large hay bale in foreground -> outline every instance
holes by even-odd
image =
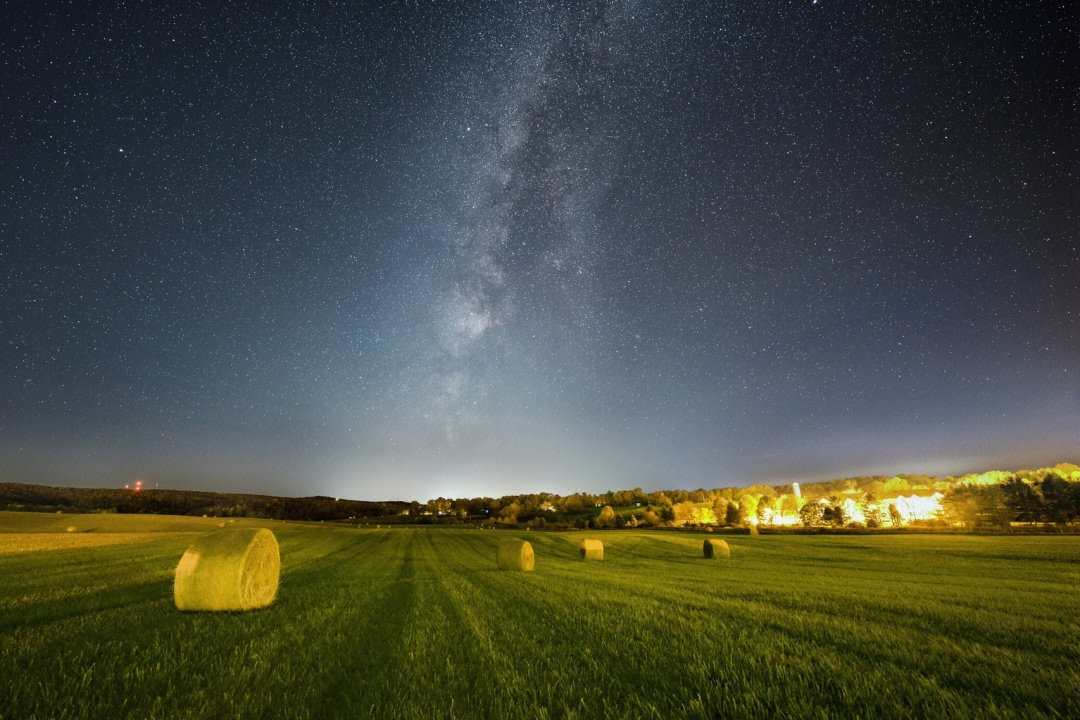
[[[497,548],[496,558],[499,569],[504,570],[532,571],[534,567],[534,552],[529,542],[520,540],[505,540],[500,542]]]
[[[596,539],[583,539],[580,544],[579,548],[582,559],[593,560],[602,560],[604,551],[602,540]]]
[[[709,538],[705,540],[703,545],[704,557],[708,559],[730,558],[730,549],[725,540]]]
[[[228,528],[207,533],[198,538],[185,552],[176,568],[174,586],[174,600],[179,610],[246,610],[264,607],[272,603],[277,594],[280,572],[280,556],[277,540],[270,530],[263,528]]]

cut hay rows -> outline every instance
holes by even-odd
[[[66,533],[54,532],[52,533],[0,533],[0,555],[15,553],[54,550],[67,550],[144,542],[153,537],[146,533]]]
[[[277,593],[280,571],[280,556],[277,540],[270,530],[263,528],[228,528],[207,533],[198,538],[185,552],[176,568],[174,586],[174,600],[179,610],[248,610],[264,607],[273,602]]]
[[[582,559],[591,560],[603,560],[604,552],[603,542],[598,539],[587,539],[582,540],[579,546],[580,555]]]
[[[497,566],[502,570],[509,570],[532,571],[534,567],[534,553],[531,545],[528,541],[514,540],[504,540],[499,543],[496,554]]]
[[[1077,584],[1080,579],[1080,535],[863,534],[853,535],[691,533],[655,530],[526,532],[410,525],[364,535],[312,523],[244,520],[238,526],[271,527],[281,546],[281,582],[277,600],[266,610],[247,613],[185,613],[168,606],[172,575],[185,548],[218,523],[197,518],[149,518],[178,532],[132,534],[134,544],[0,556],[0,718],[161,718],[196,720],[215,717],[472,718],[803,718],[1079,718]],[[0,531],[0,539],[78,543],[107,539],[101,523],[130,524],[135,518],[123,515],[69,519],[67,512],[35,520],[50,532]],[[529,540],[539,561],[534,572],[499,571],[492,563],[500,539]],[[705,538],[730,538],[731,559],[696,561]],[[602,562],[583,561],[575,550],[587,536],[613,546]]]
[[[710,538],[705,540],[703,544],[703,551],[705,559],[717,559],[730,557],[730,549],[726,541],[719,539],[714,539]]]

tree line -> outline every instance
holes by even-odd
[[[1008,527],[1013,523],[1068,525],[1080,518],[1080,482],[1069,481],[1052,474],[1046,474],[1041,481],[1026,481],[1014,476],[997,485],[961,485],[946,494],[942,504],[948,519],[971,529],[998,529]]]
[[[609,528],[695,524],[739,526],[751,523],[768,524],[771,514],[797,516],[802,526],[811,528],[850,527],[852,502],[857,502],[867,528],[901,524],[898,511],[888,498],[932,495],[941,497],[938,527],[960,526],[972,529],[1003,529],[1014,523],[1066,525],[1080,519],[1080,466],[1065,463],[1035,471],[993,472],[942,478],[922,475],[866,476],[803,484],[799,490],[792,484],[646,492],[641,489],[563,495],[542,492],[498,497],[436,498],[425,503],[397,501],[377,502],[338,499],[322,496],[300,498],[160,489],[106,489],[60,488],[14,483],[0,484],[0,509],[257,517],[294,520],[363,521],[432,524],[461,523],[516,526]]]
[[[296,498],[248,494],[238,494],[162,489],[108,489],[62,488],[14,483],[0,483],[0,509],[75,512],[107,512],[229,517],[254,517],[288,520],[341,520],[398,516],[411,505],[405,502],[376,502],[343,500],[322,496]]]

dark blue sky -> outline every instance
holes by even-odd
[[[0,295],[0,448],[3,480],[113,487],[136,477],[168,487],[382,499],[626,488],[712,487],[881,473],[1015,469],[1080,458],[1080,24],[1071,3],[966,7],[968,3],[839,3],[790,3],[277,4],[275,9],[185,3],[124,7],[23,3],[7,7],[0,35]]]

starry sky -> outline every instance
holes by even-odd
[[[373,499],[419,499],[519,493],[715,487],[904,472],[940,474],[1080,461],[1080,21],[1072,4],[806,2],[409,3],[19,3],[6,6],[0,47],[0,480],[112,488],[139,477],[147,486]]]

